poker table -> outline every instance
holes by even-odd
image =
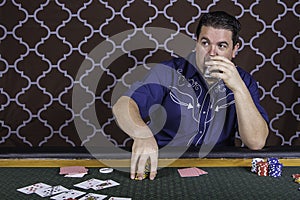
[[[299,184],[293,181],[292,174],[296,174],[300,173],[300,156],[297,148],[291,148],[279,149],[269,148],[258,151],[252,151],[242,148],[237,150],[214,150],[205,157],[201,158],[193,151],[184,153],[180,158],[172,158],[172,155],[160,155],[159,162],[159,169],[156,179],[152,181],[147,179],[140,181],[131,180],[129,177],[129,169],[130,159],[121,155],[102,155],[102,159],[89,156],[78,153],[76,158],[67,157],[60,155],[53,155],[29,154],[23,153],[21,157],[11,154],[2,157],[0,161],[0,189],[1,199],[7,200],[12,199],[51,199],[49,198],[42,198],[35,194],[28,195],[17,191],[17,189],[34,183],[41,182],[51,185],[62,185],[69,189],[75,189],[89,193],[94,193],[107,195],[107,199],[112,196],[129,197],[133,199],[247,199],[300,199]],[[264,158],[273,157],[277,157],[284,166],[281,177],[259,176],[255,173],[251,172],[251,160],[256,157]],[[85,190],[75,187],[74,184],[87,180],[93,178],[103,180],[112,179],[121,185],[96,191],[91,189]],[[59,174],[59,166],[84,166],[89,169],[88,174],[81,178],[67,178]],[[195,177],[181,177],[177,170],[188,167],[197,167],[209,173]],[[112,173],[104,174],[99,172],[99,169],[108,166],[115,169]]]

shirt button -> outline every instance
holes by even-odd
[[[203,114],[206,114],[206,111],[203,111]]]

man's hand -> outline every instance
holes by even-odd
[[[150,159],[151,168],[150,169],[150,180],[153,180],[155,177],[157,172],[158,158],[158,146],[153,134],[150,129],[145,123],[141,117],[139,111],[138,107],[134,100],[126,96],[122,96],[116,103],[113,107],[113,112],[116,118],[119,125],[134,141],[132,149],[131,164],[131,179],[135,179],[136,174],[138,179],[138,180],[142,180],[147,160]]]
[[[228,59],[222,56],[214,56],[210,58],[210,60],[205,62],[206,67],[207,66],[211,66],[209,68],[209,75],[214,78],[222,79],[228,88],[230,88],[233,92],[238,89],[238,88],[243,82],[234,64]]]
[[[156,141],[154,137],[149,137],[147,138],[135,138],[134,141],[132,149],[131,164],[131,179],[135,179],[137,174],[137,180],[142,180],[145,168],[146,163],[149,157],[151,165],[150,172],[150,180],[154,179],[157,173],[158,157],[158,146]]]
[[[205,65],[209,66],[210,76],[214,78],[222,79],[228,88],[232,90],[235,100],[235,104],[239,126],[238,127],[240,136],[244,144],[249,148],[255,150],[260,149],[264,147],[269,130],[266,122],[261,115],[258,110],[254,103],[247,87],[240,76],[234,64],[228,59],[224,57],[220,56],[213,56],[209,61],[205,62]]]

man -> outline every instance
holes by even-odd
[[[239,47],[238,43],[240,24],[233,16],[221,11],[204,14],[201,18],[196,32],[197,36],[196,52],[191,54],[186,58],[175,58],[167,62],[163,62],[161,66],[152,69],[142,82],[135,83],[126,95],[122,96],[113,107],[113,112],[119,125],[133,140],[131,163],[131,178],[142,180],[146,161],[150,159],[151,166],[150,175],[152,181],[155,177],[157,172],[158,148],[167,145],[191,145],[198,146],[203,144],[220,145],[234,145],[234,135],[237,130],[243,143],[249,148],[255,150],[263,148],[268,134],[267,114],[260,105],[257,84],[250,74],[235,65],[231,60],[236,54]],[[145,121],[151,114],[150,108],[159,104],[164,108],[157,116],[163,116],[163,126],[156,132]],[[151,117],[150,124],[156,117]]]

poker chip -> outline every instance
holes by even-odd
[[[294,182],[300,184],[300,174],[292,174],[292,176],[294,180]],[[298,191],[300,191],[300,187],[299,186]]]
[[[268,158],[268,160],[267,160],[269,164],[269,176],[275,177],[279,177],[281,176],[282,172],[283,165],[281,164],[277,158]]]
[[[143,177],[142,175],[142,180],[148,178],[149,177],[149,173],[148,172],[144,172]],[[139,178],[137,174],[136,175],[134,179],[135,180],[139,180]]]
[[[269,175],[268,170],[268,162],[261,161],[257,163],[257,174],[260,176],[267,176]]]
[[[145,167],[144,172],[142,178],[143,179],[145,179],[149,177],[150,175],[150,170],[151,166],[150,159],[147,159],[146,164],[145,162]],[[135,180],[139,180],[139,177],[137,173],[134,179]]]
[[[269,167],[269,176],[276,177],[277,177],[281,176],[282,172],[282,167],[284,166],[280,163],[276,163],[274,164],[270,164]]]
[[[144,172],[146,173],[150,172],[151,164],[150,159],[147,159],[146,164],[145,162],[145,167]]]
[[[292,174],[292,177],[295,179],[300,177],[300,174]]]
[[[292,174],[292,176],[294,180],[294,182],[300,184],[300,174]],[[300,188],[297,189],[300,190]]]
[[[300,184],[300,178],[295,178],[294,181],[295,182],[299,184]]]
[[[113,168],[102,168],[98,170],[100,171],[98,172],[103,173],[112,173],[113,172]]]
[[[253,158],[251,172],[257,173],[258,176],[263,176],[280,177],[282,174],[283,163],[282,165],[277,158],[271,157],[266,159],[268,160],[267,161],[263,161],[265,160],[261,158]],[[294,179],[294,176],[293,177]],[[300,183],[300,180],[299,181]]]
[[[270,157],[272,158],[268,158],[267,161],[269,164],[269,165],[274,164],[278,164],[279,162],[280,161],[276,158]]]
[[[265,160],[262,158],[253,158],[252,161],[252,165],[251,172],[256,173],[257,173],[257,164],[258,162],[262,162]]]

